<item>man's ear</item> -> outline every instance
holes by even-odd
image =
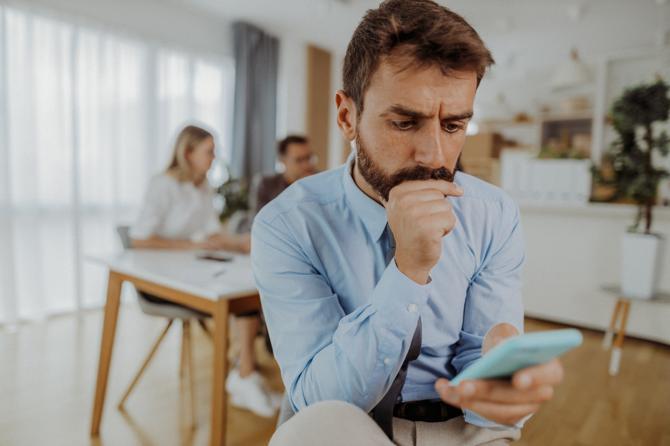
[[[358,119],[356,106],[353,100],[342,90],[338,90],[335,95],[335,99],[337,111],[337,124],[346,140],[352,141],[356,138],[357,130],[357,125]]]

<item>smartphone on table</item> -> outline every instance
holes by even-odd
[[[220,262],[229,262],[233,260],[233,257],[227,254],[215,251],[204,251],[206,252],[201,252],[197,254],[197,258],[203,260],[215,261]]]

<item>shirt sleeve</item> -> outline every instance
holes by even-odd
[[[322,400],[342,400],[353,404],[368,412],[375,406],[388,389],[401,366],[411,343],[421,309],[425,305],[432,284],[419,285],[400,272],[394,262],[390,262],[370,296],[360,300],[367,302],[347,315],[325,277],[318,272],[279,216],[265,222],[262,212],[255,221],[252,230],[252,265],[274,351],[291,404],[296,411]]]
[[[129,234],[131,238],[139,240],[147,239],[156,234],[160,226],[165,220],[169,208],[170,200],[167,184],[160,176],[152,178],[148,186],[142,204],[141,210],[137,219],[130,229]]]
[[[270,201],[274,198],[274,195],[269,184],[269,180],[266,178],[262,178],[258,186],[256,197],[256,212],[258,212]]]
[[[451,364],[457,373],[461,371],[481,356],[481,349],[484,337],[490,328],[499,323],[508,323],[516,327],[519,333],[523,333],[523,307],[521,291],[521,274],[525,257],[523,240],[518,207],[511,199],[506,199],[501,202],[499,228],[494,234],[488,249],[489,255],[485,256],[467,291],[462,328]],[[465,410],[465,421],[472,424],[489,427],[498,425],[483,418],[471,411]]]

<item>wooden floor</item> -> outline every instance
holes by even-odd
[[[557,390],[554,399],[530,419],[524,429],[522,439],[515,445],[569,446],[629,445],[650,446],[670,446],[670,347],[650,342],[628,338],[624,341],[620,374],[612,378],[608,373],[609,353],[601,348],[602,332],[583,330],[585,341],[583,346],[565,355],[563,362],[566,372],[565,380]],[[526,320],[526,331],[546,330],[561,327],[550,323]]]
[[[77,316],[62,316],[45,322],[23,325],[14,333],[0,330],[0,446],[151,445],[207,445],[209,422],[209,398],[211,371],[211,342],[196,328],[195,337],[198,426],[193,432],[186,427],[188,400],[180,389],[178,371],[180,329],[176,327],[171,330],[146,374],[127,403],[127,413],[120,413],[115,406],[129,380],[163,326],[162,320],[144,317],[134,306],[124,305],[121,313],[100,440],[91,440],[88,435],[102,314],[98,310]],[[607,375],[608,354],[600,348],[601,333],[585,331],[585,345],[565,357],[566,379],[555,398],[528,422],[519,445],[578,445],[583,446],[612,445],[670,445],[670,347],[637,340],[627,340],[624,348],[621,374],[614,378]],[[228,428],[229,445],[266,445],[274,429],[275,420],[257,417],[246,411],[231,409]],[[262,371],[275,389],[281,390],[278,368],[259,341]],[[554,324],[528,320],[527,331],[556,328]]]

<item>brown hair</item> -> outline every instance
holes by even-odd
[[[278,155],[282,156],[286,155],[289,145],[294,144],[305,144],[309,141],[306,137],[299,135],[289,135],[283,139],[278,142]]]
[[[186,158],[186,154],[191,151],[199,144],[207,138],[213,138],[212,133],[200,127],[192,125],[188,125],[181,130],[176,139],[173,151],[172,159],[166,171],[170,175],[181,182],[195,180],[190,166]]]
[[[346,52],[343,69],[343,85],[345,93],[354,100],[359,113],[363,111],[363,98],[372,77],[383,58],[393,55],[409,56],[412,66],[423,66],[438,65],[446,75],[453,71],[473,70],[477,72],[477,83],[479,84],[487,68],[494,63],[493,57],[475,30],[459,15],[431,0],[386,0],[377,9],[369,10],[354,32]]]

